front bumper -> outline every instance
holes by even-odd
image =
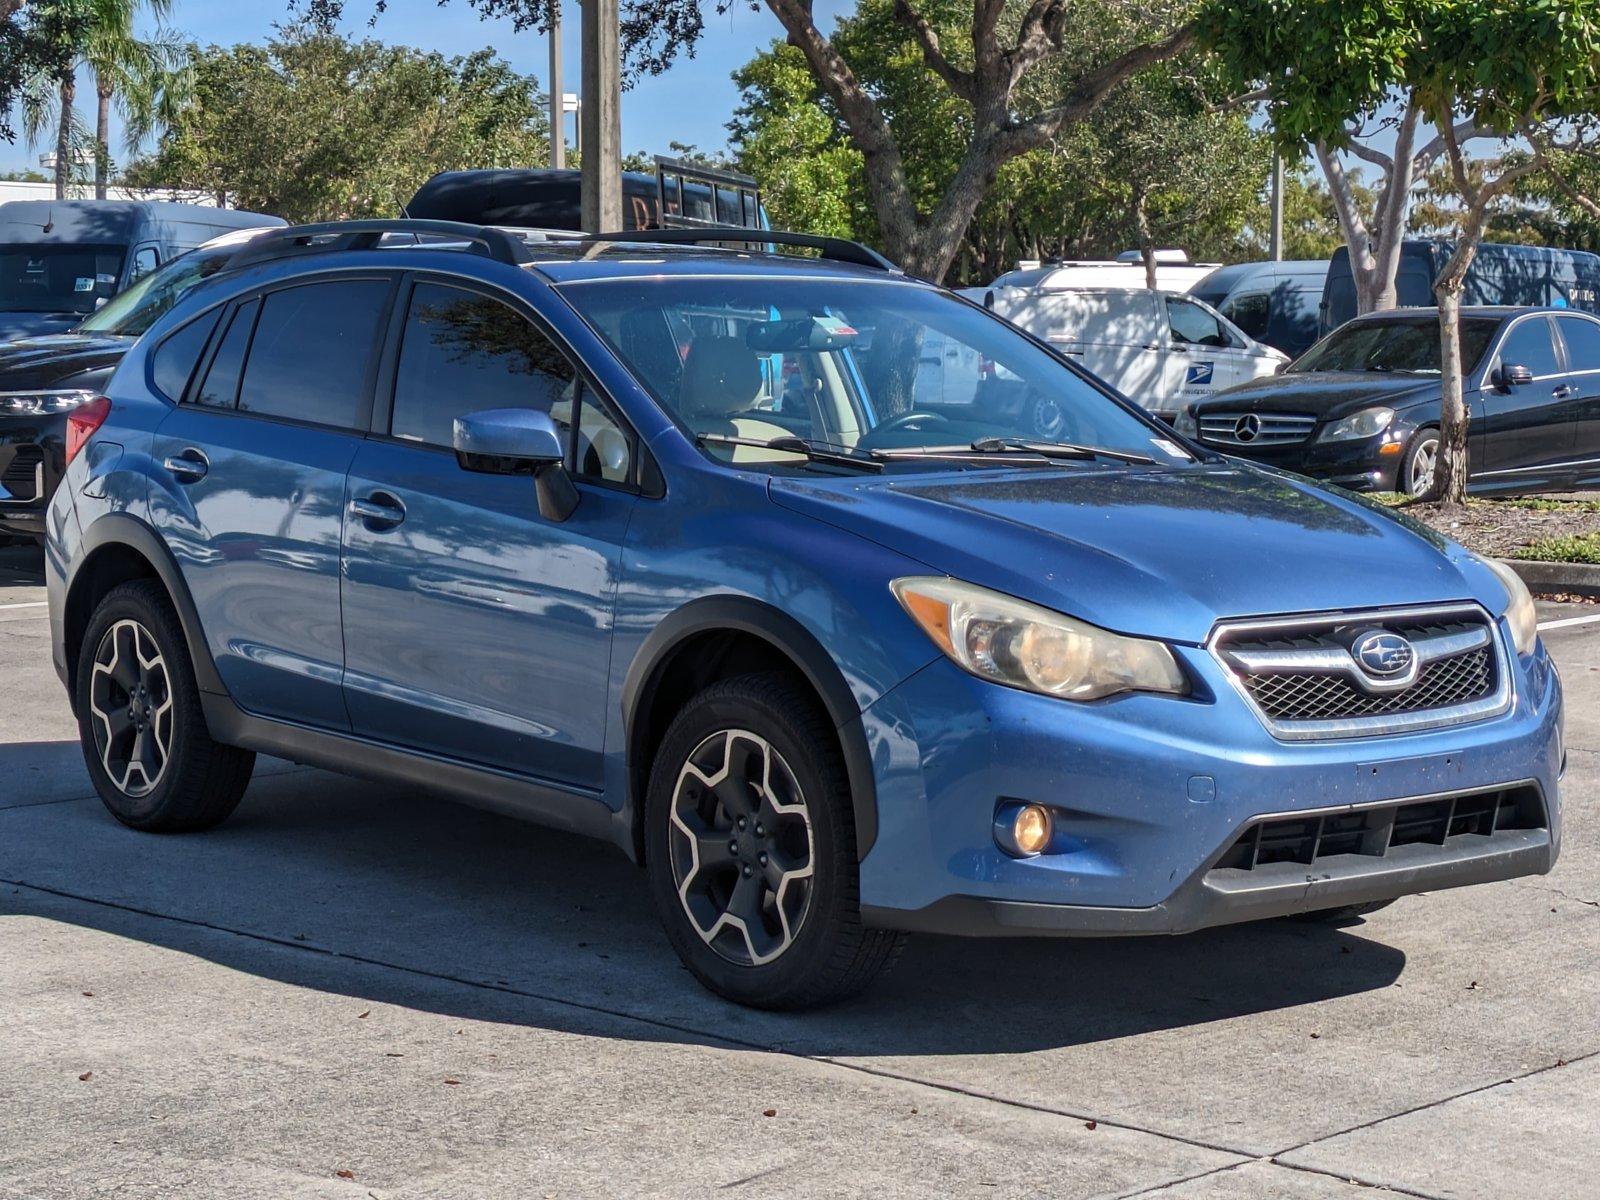
[[[60,482],[64,455],[66,421],[64,414],[44,417],[0,417],[0,534],[43,537],[46,531],[46,513],[50,499]]]
[[[941,659],[869,708],[865,722],[878,773],[879,838],[861,866],[863,916],[876,926],[968,935],[1110,935],[1175,933],[1549,871],[1560,846],[1560,680],[1542,648],[1514,665],[1516,693],[1511,712],[1484,721],[1406,735],[1294,744],[1274,741],[1203,649],[1177,648],[1197,688],[1189,699],[1137,695],[1081,706],[980,682]],[[1311,855],[1308,862],[1265,862],[1242,871],[1223,861],[1243,833],[1268,820],[1375,813],[1405,803],[1480,797],[1515,788],[1538,808],[1538,819],[1488,833],[1393,846],[1382,854]],[[1050,853],[1013,860],[993,843],[995,805],[1009,799],[1050,805],[1058,830]]]
[[[1270,467],[1303,475],[1353,491],[1384,492],[1397,491],[1403,444],[1388,434],[1378,437],[1325,443],[1312,441],[1288,445],[1255,448],[1235,445],[1204,442],[1208,449]]]

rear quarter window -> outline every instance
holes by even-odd
[[[174,403],[181,400],[220,316],[220,309],[214,309],[176,330],[162,341],[152,354],[151,363],[152,380],[157,391]]]

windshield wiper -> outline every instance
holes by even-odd
[[[1156,460],[1151,456],[1134,452],[1073,443],[1002,437],[987,437],[973,442],[970,449],[982,453],[1027,453],[1046,458],[1087,460],[1101,458],[1133,464],[1153,464]]]
[[[768,439],[757,439],[711,433],[697,434],[696,441],[702,445],[741,446],[800,455],[811,461],[842,466],[870,472],[880,472],[884,469],[882,461],[870,452],[810,440],[797,436],[785,436]]]

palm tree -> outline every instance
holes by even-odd
[[[170,123],[191,98],[193,82],[187,46],[182,39],[162,28],[149,40],[137,39],[132,28],[140,9],[148,9],[159,22],[170,14],[172,0],[91,0],[97,13],[90,27],[82,58],[94,74],[97,102],[94,142],[96,198],[105,199],[110,172],[109,119],[114,101],[124,119],[126,144],[131,154],[158,126]]]
[[[56,147],[55,180],[57,198],[66,199],[75,156],[92,145],[97,198],[105,199],[110,170],[109,118],[114,103],[124,117],[127,145],[131,153],[156,127],[169,122],[188,101],[193,87],[186,44],[164,29],[148,40],[135,36],[134,25],[139,14],[146,9],[159,20],[170,14],[172,0],[40,0],[42,6],[60,10],[58,68],[37,73],[24,84],[22,109],[24,133],[31,146],[53,123]],[[97,99],[96,125],[91,139],[75,112],[78,66],[87,65],[94,74]]]

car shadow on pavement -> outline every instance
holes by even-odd
[[[32,913],[117,934],[283,982],[471,1019],[608,1032],[615,1036],[723,1041],[838,1057],[1026,1052],[1188,1027],[1390,987],[1402,971],[1405,954],[1350,928],[1276,922],[1217,930],[1180,938],[1057,940],[915,939],[895,971],[865,995],[821,1012],[771,1015],[726,1005],[700,988],[671,952],[655,921],[644,875],[608,846],[409,792],[312,771],[259,776],[233,819],[206,835],[148,836],[119,827],[94,799],[0,807],[0,913]],[[28,765],[62,761],[71,744],[0,744],[0,781],[17,780]],[[617,1028],[598,1014],[615,1014],[652,1023]]]

